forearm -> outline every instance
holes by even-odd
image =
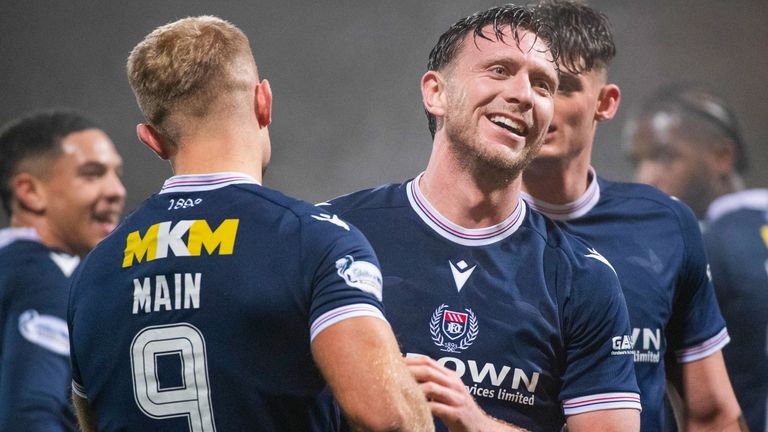
[[[479,430],[485,431],[492,432],[528,432],[528,429],[521,428],[492,417],[486,414],[488,420],[485,426]]]
[[[80,397],[73,393],[72,399],[79,424],[82,432],[97,432],[97,423],[95,413],[88,407],[87,400]]]
[[[707,357],[693,362],[682,364],[681,369],[681,378],[678,382],[679,389],[684,402],[684,422],[685,430],[690,432],[707,431],[739,431],[746,430],[741,414],[741,410],[731,386],[722,357],[722,353],[717,352]]]
[[[701,416],[699,417],[690,415],[686,416],[685,427],[685,432],[706,432],[710,431],[725,432],[748,432],[747,424],[740,411],[734,412],[728,412],[723,410],[711,413],[707,416]]]
[[[372,317],[357,317],[336,323],[316,336],[312,345],[313,354],[318,365],[351,426],[364,430],[404,430],[431,431],[434,427],[425,398],[406,368],[391,330],[386,322]]]

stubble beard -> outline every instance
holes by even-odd
[[[477,132],[477,125],[473,124],[472,114],[451,109],[446,112],[444,123],[449,144],[449,150],[461,170],[468,173],[479,182],[494,188],[504,187],[519,177],[523,171],[535,157],[544,141],[544,135],[534,143],[526,145],[517,157],[506,156],[498,152],[493,152],[490,145],[482,142]],[[451,101],[450,107],[463,107],[461,97]]]

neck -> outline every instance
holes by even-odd
[[[423,194],[435,209],[452,222],[466,228],[474,229],[496,225],[507,218],[519,204],[521,176],[501,173],[488,174],[489,170],[474,169],[458,162],[445,148],[435,145],[428,167],[421,178],[419,186]]]
[[[582,157],[570,159],[546,158],[536,158],[523,173],[523,190],[535,198],[553,204],[567,204],[575,201],[583,195],[589,185],[590,157]]]
[[[250,176],[262,184],[265,159],[269,153],[265,146],[270,146],[269,137],[266,128],[250,127],[246,125],[220,127],[222,125],[198,128],[193,135],[183,136],[178,145],[178,150],[172,161],[174,175],[203,174],[218,172],[240,172]]]

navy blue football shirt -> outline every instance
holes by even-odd
[[[69,397],[71,374],[69,362],[69,342],[66,323],[66,308],[70,276],[80,260],[76,257],[53,251],[41,243],[35,231],[29,228],[7,228],[0,231],[0,431],[75,431],[75,420]]]
[[[730,340],[707,271],[707,263],[698,222],[687,206],[649,186],[638,184],[611,182],[596,176],[592,170],[590,186],[576,202],[563,205],[553,205],[524,194],[524,198],[536,209],[560,223],[563,228],[592,245],[612,263],[617,272],[626,300],[632,326],[632,348],[642,398],[641,429],[648,432],[661,430],[664,423],[665,357],[683,363],[701,359],[721,349]]]
[[[625,304],[615,274],[607,260],[596,251],[564,235],[553,223],[533,212],[521,200],[514,213],[498,225],[481,229],[466,229],[450,222],[436,211],[419,191],[418,178],[404,184],[384,186],[341,197],[320,205],[359,226],[374,247],[383,269],[385,312],[406,355],[426,355],[458,373],[478,404],[491,415],[531,430],[559,431],[568,415],[610,408],[641,408],[633,370],[629,326]]]
[[[751,431],[768,431],[768,417],[766,413],[768,405],[768,189],[756,189],[734,193],[718,198],[709,207],[704,233],[704,237],[718,299],[732,336],[732,342],[724,349],[723,353],[735,393]]]
[[[333,417],[329,416],[324,424],[318,423],[314,401],[325,385],[310,352],[311,339],[326,328],[342,320],[358,316],[383,317],[381,310],[381,276],[376,258],[362,234],[335,215],[263,187],[249,177],[235,172],[193,176],[177,176],[166,181],[160,193],[149,198],[85,259],[72,284],[68,318],[72,350],[73,388],[97,414],[100,431],[131,430],[228,431],[252,430],[273,431],[328,430]]]

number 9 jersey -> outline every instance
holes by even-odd
[[[219,173],[200,176],[177,176],[167,180],[161,192],[149,198],[86,258],[74,278],[68,310],[74,390],[97,415],[99,431],[134,430],[226,431],[231,430],[328,430],[336,420],[333,413],[319,412],[314,400],[325,384],[311,357],[310,342],[322,330],[349,317],[366,316],[382,317],[381,276],[376,259],[367,241],[355,228],[331,214],[258,185],[252,178],[238,173]]]

